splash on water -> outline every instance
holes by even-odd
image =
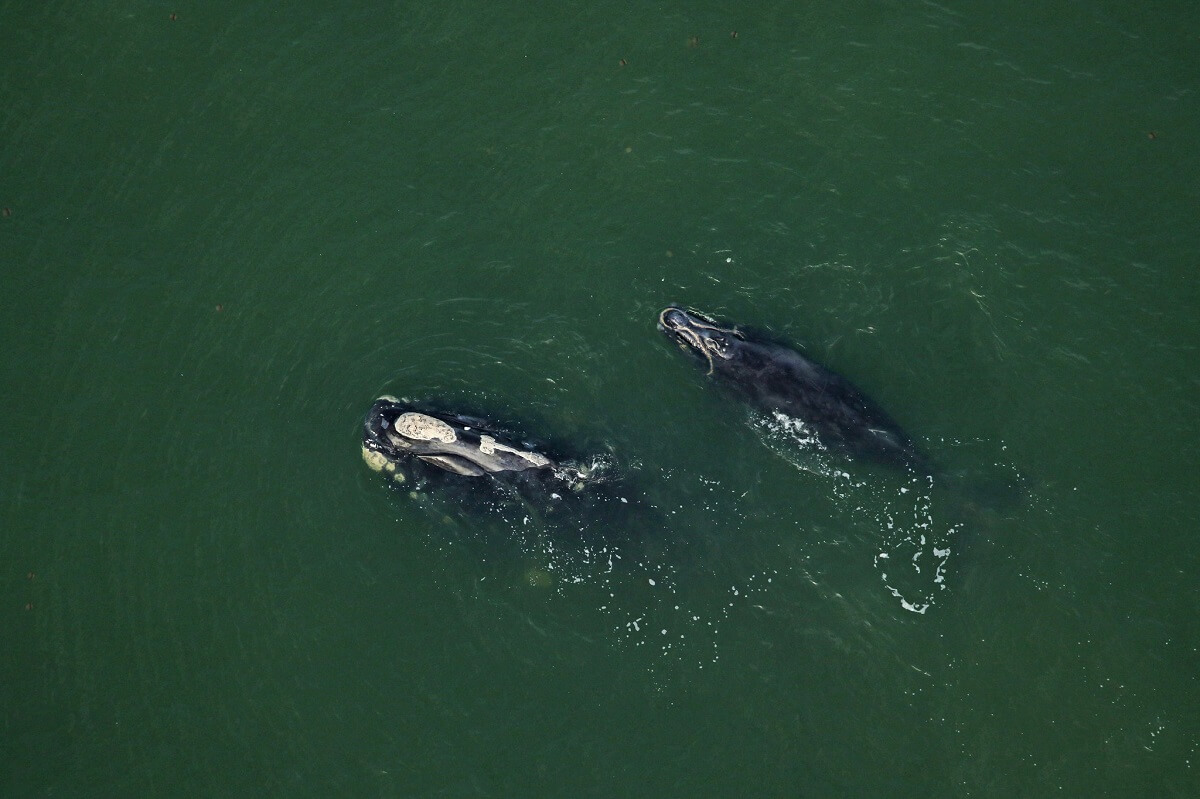
[[[579,614],[581,608],[591,608],[578,620],[582,628],[603,627],[608,644],[641,652],[651,671],[703,669],[719,662],[721,633],[737,612],[761,603],[780,573],[771,569],[731,574],[696,553],[695,518],[709,518],[714,525],[738,527],[740,515],[719,481],[692,474],[660,474],[662,482],[685,481],[702,495],[675,507],[659,507],[614,478],[606,485],[614,490],[587,496],[539,495],[535,501],[520,492],[504,490],[464,497],[435,491],[405,493],[435,524],[426,526],[428,542],[439,550],[461,549],[509,575],[509,590],[527,598],[546,597],[548,612]],[[604,464],[589,464],[603,475]]]
[[[845,517],[845,524],[874,542],[873,564],[879,575],[885,591],[906,611],[923,615],[947,588],[948,565],[953,551],[952,543],[961,530],[962,522],[948,523],[938,511],[933,477],[908,473],[900,486],[894,479],[868,480],[854,475],[827,450],[814,431],[799,421],[777,411],[771,416],[755,416],[750,422],[770,449],[797,469],[823,478],[828,482],[832,513]]]
[[[909,486],[902,487],[895,495],[881,489],[867,492],[873,501],[857,506],[866,517],[872,519],[882,534],[881,543],[874,558],[874,565],[886,590],[898,601],[903,609],[914,613],[923,614],[934,604],[937,596],[947,588],[947,567],[952,551],[950,543],[961,531],[962,523],[947,524],[935,518],[933,496],[933,478],[926,476],[911,476]]]

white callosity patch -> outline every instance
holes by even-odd
[[[398,471],[395,463],[382,453],[367,446],[362,446],[362,459],[373,472],[390,474],[393,480],[398,483],[406,482],[406,477],[402,472]]]
[[[394,469],[394,465],[382,453],[365,446],[362,449],[362,456],[365,463],[372,471],[381,472],[390,466]]]
[[[452,427],[448,424],[435,418],[415,412],[407,412],[397,418],[394,425],[395,431],[407,438],[415,440],[428,441],[435,440],[444,443],[451,443],[456,441],[456,436]]]
[[[550,460],[541,454],[519,450],[497,442],[493,437],[482,434],[479,447],[480,452],[486,455],[492,455],[497,451],[507,452],[518,456],[537,467],[544,467],[550,464]]]

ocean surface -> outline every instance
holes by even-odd
[[[914,2],[618,3],[0,2],[0,797],[1112,797],[1200,795],[1199,455],[1200,13],[1194,2]],[[930,480],[845,459],[809,445],[790,420],[756,416],[655,329],[659,309],[676,302],[786,342],[850,379],[898,420],[949,478]],[[603,458],[614,478],[607,498],[566,515],[518,501],[386,485],[359,457],[363,415],[381,393],[484,416],[564,456]],[[1001,482],[1021,485],[1016,497],[985,490]]]

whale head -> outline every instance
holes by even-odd
[[[711,319],[693,310],[688,310],[675,306],[668,306],[659,315],[659,328],[684,349],[697,355],[709,363],[711,375],[718,363],[731,359],[735,343],[745,338],[734,328],[722,328]]]

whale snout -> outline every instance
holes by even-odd
[[[687,312],[677,307],[669,306],[660,313],[659,320],[659,327],[668,331],[677,331],[691,326],[691,320]]]

